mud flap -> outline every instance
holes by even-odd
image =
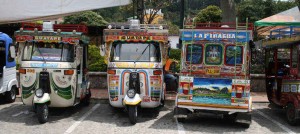
[[[173,112],[174,116],[174,118],[187,118],[189,113],[189,110],[185,108],[175,107]]]
[[[251,124],[252,120],[251,113],[249,112],[247,113],[237,113],[236,119],[234,120],[238,123],[249,124]]]

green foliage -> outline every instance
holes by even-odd
[[[169,31],[169,35],[179,35],[179,26],[176,25],[169,21],[170,22],[167,22],[168,29]]]
[[[169,58],[172,59],[177,60],[175,61],[180,61],[181,59],[181,49],[170,49],[170,53]]]
[[[100,49],[95,45],[89,45],[89,54],[88,59],[89,71],[97,71],[106,72],[107,68],[107,66],[104,61],[104,57],[100,56]]]
[[[169,58],[177,61],[179,63],[175,65],[177,66],[176,67],[175,72],[180,72],[180,67],[181,53],[181,49],[170,49],[170,53]]]
[[[222,11],[219,7],[210,5],[210,6],[207,7],[207,8],[200,10],[200,11],[197,15],[195,19],[196,22],[203,22],[201,23],[208,22],[220,22],[222,19],[221,14],[222,16]]]
[[[107,24],[107,20],[106,22],[103,17],[99,15],[95,12],[91,11],[83,11],[85,12],[80,12],[80,13],[68,16],[67,15],[64,19],[64,23],[67,24],[85,24],[91,26],[105,26]]]
[[[291,1],[282,1],[264,0],[244,0],[237,5],[237,15],[239,19],[241,22],[245,22],[247,17],[249,20],[249,22],[254,22],[259,20],[270,16],[280,12],[284,11],[293,7],[297,5],[295,2]]]

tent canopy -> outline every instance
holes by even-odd
[[[274,15],[263,19],[255,22],[255,25],[258,26],[300,26],[300,14],[298,6],[295,7],[290,9]]]
[[[23,22],[27,21],[44,20],[57,19],[57,18],[73,14],[82,11],[98,9],[110,7],[126,5],[131,3],[131,0],[1,0],[0,3],[0,24],[11,23]]]

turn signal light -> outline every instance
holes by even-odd
[[[24,74],[26,74],[26,69],[21,69],[20,67],[19,72],[19,73]]]
[[[70,75],[74,74],[74,70],[64,70],[64,74],[66,75]]]
[[[162,73],[162,71],[160,70],[154,70],[153,73],[155,75],[161,75]]]
[[[116,70],[108,70],[107,73],[110,74],[116,74]]]

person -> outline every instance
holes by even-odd
[[[164,81],[166,85],[166,91],[175,91],[176,93],[178,86],[178,78],[176,77],[175,70],[176,64],[177,62],[171,59],[168,59],[166,62],[166,64],[164,68]]]

